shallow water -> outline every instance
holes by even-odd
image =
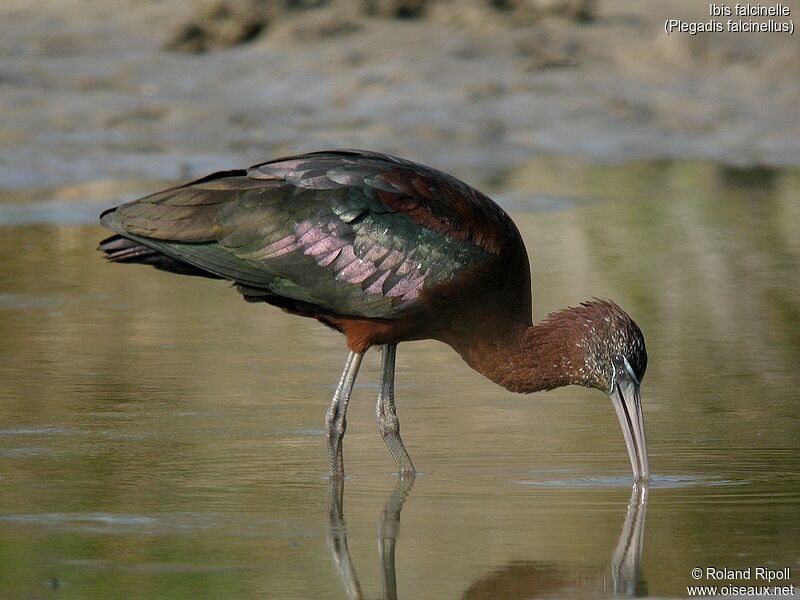
[[[431,341],[399,346],[397,401],[406,444],[420,472],[413,486],[398,480],[372,420],[379,356],[368,354],[348,415],[344,494],[327,482],[323,417],[347,353],[338,334],[269,307],[245,304],[223,283],[171,276],[148,268],[104,264],[94,249],[104,231],[83,223],[88,205],[77,203],[71,219],[68,205],[8,209],[0,237],[0,597],[121,598],[337,598],[360,597],[441,598],[597,597],[614,595],[687,596],[686,586],[716,582],[691,579],[692,568],[790,568],[791,584],[800,584],[800,334],[800,174],[786,171],[739,171],[710,164],[667,163],[593,167],[569,160],[537,160],[499,180],[497,197],[513,212],[534,261],[534,316],[595,296],[614,298],[639,321],[647,340],[650,362],[642,389],[653,479],[647,489],[631,489],[627,455],[613,410],[603,394],[574,387],[526,397],[509,394],[468,369],[450,349]],[[716,584],[766,585],[756,579]]]

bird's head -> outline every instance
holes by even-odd
[[[649,478],[649,467],[640,394],[640,388],[647,366],[647,354],[643,334],[633,319],[615,303],[603,300],[595,300],[582,304],[576,311],[581,316],[580,321],[584,330],[580,344],[584,354],[585,364],[581,384],[599,389],[607,394],[611,400],[619,420],[626,443],[634,476],[637,481]]]

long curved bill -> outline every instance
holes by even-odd
[[[625,440],[635,481],[640,481],[649,479],[650,474],[639,385],[635,382],[628,378],[620,378],[615,384],[609,395],[618,417]]]

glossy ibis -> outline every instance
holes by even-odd
[[[451,346],[474,369],[510,391],[528,393],[573,384],[596,388],[609,395],[622,427],[635,480],[648,479],[649,473],[639,389],[648,362],[644,340],[638,325],[613,302],[597,299],[552,314],[538,324],[532,322],[529,261],[521,235],[509,216],[488,197],[452,176],[413,162],[371,151],[324,151],[273,160],[245,169],[219,172],[105,211],[99,221],[116,234],[99,244],[110,261],[148,264],[166,271],[232,281],[247,301],[269,303],[293,314],[314,318],[345,334],[350,353],[326,416],[331,478],[343,478],[342,442],[346,426],[345,413],[364,353],[372,346],[382,347],[381,379],[376,409],[378,428],[402,476],[415,471],[402,441],[393,397],[396,345],[406,340],[437,339]]]

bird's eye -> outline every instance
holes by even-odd
[[[614,365],[616,368],[623,369],[625,365],[625,360],[623,356],[619,354],[617,354],[612,357],[612,361]]]

